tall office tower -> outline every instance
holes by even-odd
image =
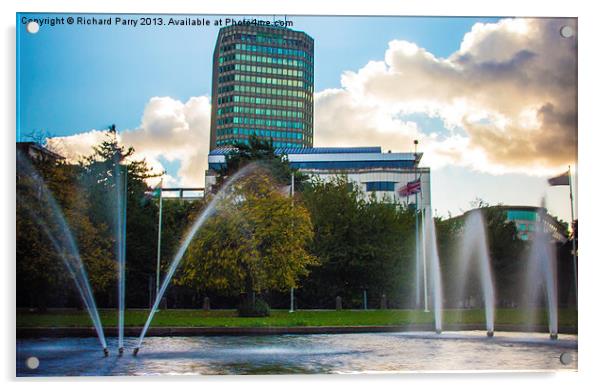
[[[314,46],[313,38],[302,32],[291,30],[287,28],[251,25],[235,25],[222,28],[218,35],[213,58],[212,101],[210,143],[210,150],[230,145],[236,142],[246,142],[253,135],[265,140],[272,140],[275,147],[313,147],[313,106],[314,64],[313,60]]]

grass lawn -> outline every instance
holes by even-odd
[[[433,323],[433,314],[415,310],[345,310],[341,311],[327,310],[302,310],[290,313],[286,310],[272,310],[270,318],[238,318],[235,310],[183,310],[171,309],[159,311],[155,316],[152,325],[156,327],[164,326],[193,327],[258,327],[281,326],[339,326],[400,325],[416,323]],[[18,309],[16,317],[17,327],[65,327],[92,326],[86,311],[68,310],[50,310],[42,314]],[[535,324],[547,324],[546,310],[538,310],[534,312],[515,309],[497,309],[495,324],[525,324],[529,322],[529,313],[533,313]],[[476,324],[485,322],[484,310],[444,310],[444,324],[465,323]],[[144,326],[149,310],[132,310],[126,310],[125,321],[127,326]],[[577,312],[573,309],[559,309],[559,326],[577,326]],[[117,311],[113,310],[100,310],[100,315],[103,326],[117,326]]]

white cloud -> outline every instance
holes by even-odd
[[[520,172],[530,174],[549,174],[564,169],[567,164],[576,160],[576,84],[576,40],[560,38],[559,27],[568,24],[576,28],[574,19],[508,19],[492,24],[478,23],[466,34],[457,51],[447,58],[440,58],[411,42],[396,40],[390,42],[382,61],[371,61],[356,72],[345,72],[341,77],[341,87],[315,93],[315,146],[382,146],[384,150],[407,151],[413,149],[413,139],[419,139],[424,164],[436,168],[446,165],[459,165],[490,173]],[[134,146],[137,158],[145,158],[157,172],[164,168],[159,159],[180,162],[180,169],[164,180],[172,185],[203,186],[207,162],[210,116],[210,102],[207,96],[191,97],[186,103],[169,97],[152,97],[145,108],[140,126],[120,133],[124,144]],[[91,146],[101,141],[103,131],[93,130],[71,136],[50,139],[49,143],[68,158],[91,154]],[[444,132],[433,133],[432,129],[421,129],[415,121],[404,120],[402,115],[419,113],[443,120]]]
[[[546,175],[576,160],[577,72],[576,40],[562,38],[559,33],[560,27],[567,24],[574,25],[574,20],[552,19],[507,19],[491,24],[477,23],[465,36],[459,50],[447,58],[440,58],[411,42],[397,40],[391,41],[382,61],[372,61],[356,72],[345,72],[341,78],[341,88],[316,93],[316,112],[315,139],[320,145],[340,141],[350,145],[381,144],[386,149],[409,150],[413,138],[419,139],[425,155],[424,162],[436,166],[457,164],[492,173],[515,172]],[[442,120],[448,132],[435,137],[398,117],[409,113],[422,113]]]
[[[175,178],[173,172],[163,178],[166,186],[204,186],[204,171],[207,167],[207,160],[209,137],[210,105],[208,96],[191,97],[186,103],[167,97],[155,97],[151,98],[145,108],[139,128],[119,132],[120,141],[125,145],[134,147],[136,152],[133,158],[140,159],[144,158],[152,169],[156,172],[162,172],[164,168],[159,159],[180,162],[180,167]],[[56,149],[69,159],[76,160],[92,153],[92,147],[102,141],[106,131],[92,130],[70,136],[52,138],[48,140],[49,146]],[[156,184],[159,179],[149,180],[150,185]]]

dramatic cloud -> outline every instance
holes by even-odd
[[[552,19],[507,19],[493,24],[475,24],[470,32],[465,35],[459,50],[447,58],[437,58],[426,50],[406,41],[391,41],[382,61],[372,61],[356,72],[345,72],[341,77],[342,88],[320,92],[316,96],[316,113],[315,136],[317,144],[323,145],[343,142],[352,145],[381,143],[385,149],[408,150],[414,137],[419,139],[427,161],[434,166],[449,164],[467,165],[479,170],[497,173],[511,171],[544,174],[576,160],[577,132],[577,63],[576,40],[562,38],[559,33],[561,27],[568,24],[576,30],[574,20]],[[441,119],[445,125],[445,131],[435,134],[402,119],[404,115],[418,113]]]
[[[345,72],[341,78],[341,87],[315,93],[315,146],[382,146],[384,150],[407,151],[412,149],[414,139],[420,139],[420,150],[425,153],[423,163],[435,168],[447,165],[459,165],[490,173],[517,172],[544,176],[565,169],[566,165],[576,160],[577,132],[577,56],[576,39],[561,38],[559,31],[562,26],[571,25],[576,30],[575,19],[507,19],[493,24],[477,23],[464,37],[457,51],[447,58],[439,58],[413,43],[399,40],[390,41],[382,61],[372,61],[356,72]],[[192,97],[186,103],[167,97],[152,97],[146,106],[139,128],[121,132],[122,143],[136,147],[136,158],[145,158],[157,172],[164,170],[160,160],[180,162],[180,169],[166,178],[168,185],[202,186],[206,169],[209,138],[210,104],[208,96]],[[91,146],[98,143],[104,135],[104,131],[92,130],[81,134],[50,139],[48,143],[72,160],[91,153]],[[408,119],[409,113],[442,120],[442,128],[430,129],[422,128],[418,119]]]
[[[210,105],[208,97],[191,97],[186,103],[167,97],[152,97],[144,110],[140,127],[132,130],[126,130],[120,133],[120,140],[123,144],[134,147],[136,151],[134,158],[139,159],[144,158],[156,172],[162,172],[164,168],[159,159],[162,158],[170,162],[177,161],[181,164],[175,178],[172,171],[165,179],[167,185],[198,186],[204,186],[204,171],[207,167],[207,160],[209,137]],[[106,131],[91,130],[87,132],[64,137],[56,137],[48,140],[49,145],[71,160],[76,160],[92,152],[92,146],[101,142],[105,135]]]

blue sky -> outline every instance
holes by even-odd
[[[27,34],[22,23],[22,17],[71,16],[66,14],[19,14],[17,18],[17,37],[18,43],[17,140],[21,139],[34,130],[42,130],[53,136],[67,136],[95,129],[103,129],[114,123],[121,129],[134,129],[139,126],[146,106],[151,98],[166,96],[184,102],[194,96],[210,96],[212,55],[218,27],[135,27],[65,25],[61,26],[42,26],[38,34]],[[306,32],[315,39],[315,92],[341,87],[341,75],[346,71],[357,72],[370,61],[382,61],[391,40],[405,40],[427,50],[436,57],[445,58],[458,50],[465,34],[478,22],[495,23],[497,18],[425,17],[309,17],[293,16],[294,29]],[[547,194],[550,210],[568,220],[564,188],[548,189],[544,177],[518,173],[501,175],[478,172],[462,166],[445,166],[433,171],[433,206],[441,216],[469,209],[469,201],[478,196],[491,203],[540,205],[542,196]],[[425,134],[441,134],[445,132],[442,119],[415,112],[402,118],[418,124]],[[157,157],[172,176],[180,169],[180,160]],[[211,21],[223,16],[204,15]],[[269,15],[261,19],[273,19]]]
[[[27,34],[21,24],[22,17],[67,16],[71,14],[24,14],[18,15],[20,93],[19,102],[18,132],[23,136],[34,130],[43,129],[55,137],[93,128],[103,128],[115,122],[121,128],[133,128],[139,125],[140,116],[149,98],[153,96],[170,96],[184,101],[193,96],[210,94],[212,55],[218,27],[183,27],[179,28],[82,26],[68,25],[43,28],[39,34]],[[449,17],[431,18],[396,17],[288,17],[295,24],[293,28],[307,32],[315,41],[315,91],[339,87],[342,71],[359,69],[369,61],[381,59],[389,41],[400,38],[417,43],[439,57],[445,57],[457,50],[464,34],[478,21],[491,22],[498,19]]]

